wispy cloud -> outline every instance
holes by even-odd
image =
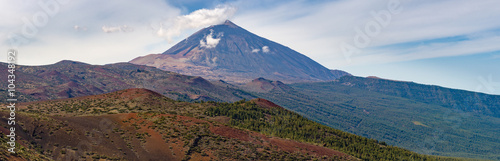
[[[363,29],[367,23],[374,19],[370,13],[387,9],[387,1],[340,0],[320,3],[311,3],[304,1],[296,1],[285,3],[273,9],[258,11],[241,9],[234,21],[241,26],[249,26],[248,29],[259,35],[289,46],[330,68],[339,68],[348,66],[409,60],[477,54],[496,50],[500,41],[495,37],[500,36],[500,32],[493,32],[500,30],[500,21],[494,20],[500,17],[500,11],[496,6],[500,6],[500,1],[492,0],[477,1],[459,0],[421,1],[401,0],[402,13],[393,16],[387,27],[382,29],[380,34],[373,38],[369,46],[362,50],[361,54],[353,56],[351,63],[347,62],[340,49],[341,42],[347,42],[352,43],[356,34],[355,27]],[[450,37],[463,36],[470,37],[470,41],[456,42],[419,44],[418,42]],[[402,49],[397,45],[409,42],[415,42],[415,46],[408,46],[409,49]],[[283,10],[293,10],[295,13],[283,14]],[[380,52],[378,48],[382,46],[389,47]],[[378,59],[369,60],[373,57]]]
[[[88,30],[87,27],[83,27],[78,25],[76,25],[73,27],[75,30],[76,31],[87,31]]]
[[[119,32],[121,30],[120,27],[113,27],[103,26],[102,29],[103,32],[108,33]]]
[[[374,48],[366,49],[363,54],[357,55],[352,57],[352,62],[347,62],[342,59],[337,59],[331,62],[343,66],[367,65],[380,64],[408,61],[426,59],[445,57],[459,56],[488,53],[500,51],[500,46],[496,45],[500,43],[500,36],[495,36],[493,37],[478,37],[471,39],[460,41],[441,42],[429,43],[418,45],[409,46],[405,45],[402,48],[400,44],[391,45],[381,48]]]
[[[106,33],[123,32],[133,32],[134,30],[133,28],[126,25],[121,25],[123,26],[102,26],[102,31]]]

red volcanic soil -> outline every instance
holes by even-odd
[[[230,127],[224,126],[215,127],[211,126],[211,131],[216,134],[226,137],[240,140],[266,146],[275,147],[279,150],[287,151],[291,153],[296,152],[300,152],[314,155],[319,156],[328,156],[330,157],[335,156],[350,157],[347,154],[331,149],[324,147],[314,145],[281,138],[273,137],[269,137],[262,134],[256,132],[236,129]]]
[[[324,156],[339,156],[345,158],[353,158],[346,154],[332,149],[324,147],[276,137],[270,137],[260,133],[252,131],[234,128],[224,125],[222,125],[227,118],[213,118],[212,121],[221,121],[222,124],[208,121],[191,117],[169,114],[148,114],[125,113],[121,114],[115,114],[95,116],[75,116],[71,117],[55,116],[49,116],[45,119],[35,118],[28,116],[21,115],[17,116],[19,120],[24,120],[25,124],[19,135],[24,140],[31,142],[35,142],[46,150],[52,151],[55,159],[65,159],[69,156],[81,153],[83,157],[90,158],[100,155],[119,159],[132,160],[183,160],[187,156],[194,160],[210,160],[217,159],[214,149],[203,149],[204,155],[189,152],[190,148],[186,146],[185,141],[178,137],[171,137],[154,128],[158,125],[153,122],[162,116],[169,119],[176,118],[169,122],[174,129],[177,125],[190,129],[208,125],[208,130],[213,134],[227,138],[258,145],[278,151],[285,151],[291,153],[300,152],[304,154],[314,155],[319,157]],[[110,96],[108,95],[87,96],[82,98],[118,97],[129,98],[161,96],[151,91],[144,89],[129,89]],[[264,99],[254,99],[253,102],[264,108],[282,108],[277,105]],[[107,120],[109,126],[103,126],[103,120]],[[6,133],[7,129],[0,128],[1,133]],[[84,149],[80,148],[81,143],[85,143]],[[4,117],[8,113],[0,113]],[[63,149],[67,154],[62,154]],[[139,135],[146,134],[141,138]]]
[[[252,102],[253,102],[257,104],[258,106],[263,107],[268,109],[273,108],[277,108],[284,109],[284,108],[268,100],[260,98],[255,99],[249,101]]]
[[[125,129],[131,127],[133,123],[143,124],[147,124],[140,126],[140,129],[136,129],[138,133],[142,133],[147,132],[149,137],[145,137],[147,141],[142,146],[148,154],[150,158],[162,159],[175,160],[180,160],[182,159],[180,155],[176,156],[171,155],[173,149],[169,149],[170,145],[163,140],[161,134],[152,129],[147,128],[153,124],[152,122],[144,119],[139,118],[136,113],[130,113],[128,114],[123,114],[109,115],[109,117],[119,123],[120,127]],[[129,119],[129,122],[125,123],[123,122]],[[178,152],[177,154],[180,154],[180,151],[176,148]]]
[[[244,131],[236,129],[226,126],[220,126],[216,127],[212,126],[210,127],[210,131],[216,134],[226,137],[240,140],[248,142],[251,141],[256,141],[251,137],[252,133],[248,131]],[[257,134],[252,134],[255,135]]]
[[[160,97],[164,97],[162,95],[150,90],[141,88],[132,88],[128,89],[115,92],[97,95],[83,96],[82,97],[68,98],[52,100],[48,100],[49,101],[55,101],[74,100],[78,100],[97,99],[107,99],[114,98],[126,100],[139,99],[148,99],[156,97],[156,98]],[[43,101],[25,102],[20,103],[20,109],[24,109],[28,105],[36,103],[40,103],[47,102],[47,100],[44,100]]]
[[[330,156],[328,157],[336,156],[349,157],[349,155],[335,150],[320,146],[295,141],[276,137],[269,137],[259,133],[247,130],[242,130],[223,125],[218,125],[216,126],[208,121],[185,116],[166,114],[162,114],[154,117],[167,116],[176,116],[178,123],[181,123],[186,126],[189,127],[197,123],[208,123],[210,127],[209,128],[212,133],[225,137],[230,138],[261,145],[271,147],[280,150],[286,151],[291,153],[296,152],[300,152],[318,156]],[[112,116],[114,117],[121,118],[118,120],[132,120],[128,123],[123,125],[129,125],[135,123],[147,124],[145,126],[143,125],[141,129],[138,130],[138,132],[147,132],[152,135],[147,142],[162,142],[160,134],[151,129],[147,128],[148,126],[152,125],[152,122],[147,120],[141,119],[137,117],[137,114],[133,113],[129,114],[117,114]],[[153,143],[150,145],[146,145],[146,147],[157,148],[164,147],[164,145]],[[177,155],[183,149],[173,148],[173,149]],[[208,157],[204,157],[198,156],[198,159],[208,159],[213,156],[209,155]],[[269,102],[266,100],[263,99],[255,101],[262,102]],[[277,106],[269,106],[272,107],[280,107],[276,105]],[[183,147],[180,144],[179,147]]]

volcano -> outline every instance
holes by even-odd
[[[246,83],[256,78],[261,77],[272,80],[279,80],[286,83],[322,81],[334,80],[349,73],[337,70],[330,70],[304,55],[280,44],[256,35],[236,25],[227,19],[223,24],[215,25],[202,29],[180,42],[161,54],[153,54],[133,59],[130,63],[141,65],[153,66],[163,70],[176,72],[183,74],[203,77],[210,80],[222,80],[234,83]]]

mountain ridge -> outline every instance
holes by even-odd
[[[495,160],[500,159],[499,151],[500,141],[497,136],[500,132],[500,119],[498,115],[500,96],[479,93],[407,82],[349,76],[344,76],[339,79],[328,82],[297,83],[288,85],[292,90],[274,90],[253,93],[259,97],[269,100],[287,109],[297,112],[303,116],[331,127],[355,134],[387,142],[387,144],[406,148],[410,150],[425,154]]]
[[[16,74],[16,89],[19,93],[19,101],[24,102],[64,98],[69,98],[81,96],[93,95],[131,88],[147,88],[174,99],[189,101],[224,101],[233,102],[238,100],[256,98],[247,93],[229,86],[216,85],[198,76],[188,76],[151,67],[126,63],[119,63],[103,65],[92,65],[85,63],[66,60],[54,64],[39,66],[31,66],[17,65]],[[0,63],[0,70],[7,70],[7,65]],[[0,82],[0,85],[7,85],[8,82]],[[6,76],[7,73],[0,73],[0,76]],[[0,91],[5,91],[1,88]]]
[[[437,104],[454,109],[460,110],[466,112],[472,112],[500,118],[500,102],[494,100],[500,100],[500,95],[494,95],[458,89],[449,88],[433,85],[426,85],[413,82],[401,81],[370,77],[366,78],[351,76],[346,76],[332,82],[347,86],[360,88],[393,96],[401,97],[426,103],[430,103]]]

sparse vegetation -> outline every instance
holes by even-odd
[[[278,107],[265,107],[252,101],[243,100],[233,103],[223,103],[209,102],[191,103],[174,101],[146,90],[135,89],[126,91],[120,91],[99,96],[32,103],[31,109],[27,108],[19,113],[22,120],[26,120],[22,127],[26,135],[30,135],[34,140],[29,143],[32,155],[46,155],[54,158],[73,157],[92,159],[125,160],[134,160],[137,155],[147,158],[153,158],[160,154],[151,155],[152,147],[166,149],[161,157],[169,157],[173,160],[196,160],[200,158],[229,160],[354,160],[358,158],[364,160],[455,160],[422,155],[362,137],[336,130],[309,120],[297,114]],[[99,122],[103,119],[113,120],[109,128],[102,128]],[[108,114],[108,110],[118,110],[127,112],[119,114]],[[54,113],[43,114],[46,110],[51,108]],[[132,107],[138,113],[132,113],[128,109]],[[90,142],[77,142],[86,139]],[[36,135],[45,139],[36,139]],[[95,108],[100,111],[95,113]],[[138,107],[144,107],[141,111]]]

